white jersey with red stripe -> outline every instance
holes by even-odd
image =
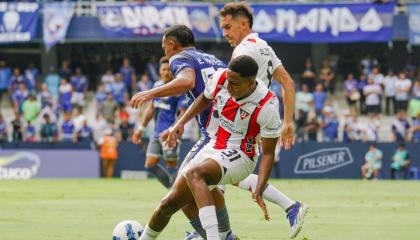
[[[251,57],[257,62],[259,69],[257,74],[257,78],[262,80],[269,89],[271,84],[273,73],[276,68],[282,64],[280,59],[276,55],[272,48],[268,45],[266,41],[260,38],[257,33],[251,33],[242,40],[240,44],[236,46],[234,50],[232,55],[232,59],[241,55],[246,55]]]
[[[279,112],[279,103],[273,92],[269,90],[261,80],[257,79],[257,86],[254,92],[249,96],[243,99],[237,101],[228,93],[227,88],[226,70],[219,70],[213,74],[212,81],[209,81],[204,91],[204,97],[214,100],[207,126],[207,131],[211,140],[210,143],[216,149],[240,149],[249,157],[254,157],[258,152],[256,147],[260,137],[269,138],[276,138],[280,136],[281,122]]]

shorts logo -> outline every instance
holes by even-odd
[[[352,163],[353,163],[353,158],[349,149],[350,148],[328,148],[320,150],[300,156],[296,164],[294,171],[297,174],[310,174],[325,173]]]
[[[250,114],[241,108],[240,109],[240,114],[241,120],[243,120],[249,116]]]

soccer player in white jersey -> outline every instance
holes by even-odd
[[[211,139],[199,153],[182,169],[171,190],[154,212],[139,240],[152,240],[157,238],[160,233],[165,227],[173,214],[185,205],[194,202],[199,209],[199,215],[201,223],[206,232],[206,240],[220,240],[214,200],[209,190],[221,184],[233,184],[241,181],[251,174],[255,168],[259,153],[257,143],[260,142],[262,147],[262,157],[258,175],[258,181],[251,197],[259,204],[263,204],[262,195],[271,171],[274,160],[275,148],[279,135],[280,137],[281,122],[278,110],[278,101],[274,93],[269,90],[261,80],[255,80],[258,69],[257,63],[250,56],[240,56],[230,61],[228,69],[217,71],[209,82],[204,91],[194,102],[186,112],[169,131],[167,142],[169,148],[174,147],[179,136],[183,133],[184,125],[194,117],[206,109],[213,103],[209,120],[207,124],[207,131]]]
[[[241,55],[247,55],[253,58],[257,63],[259,67],[257,78],[261,79],[269,89],[270,88],[272,79],[282,84],[282,92],[284,108],[284,120],[282,128],[282,135],[280,139],[284,148],[287,150],[292,146],[294,130],[293,123],[293,117],[295,98],[294,82],[271,47],[263,39],[259,38],[257,33],[252,33],[253,16],[249,5],[245,2],[232,2],[224,5],[219,13],[220,25],[223,31],[224,36],[232,47],[235,47],[232,55],[232,59]],[[290,237],[293,238],[297,236],[302,226],[305,215],[308,209],[306,205],[301,202],[293,201],[277,189],[269,185],[263,193],[264,198],[278,205],[286,211],[291,227]],[[244,189],[255,189],[257,179],[251,175],[250,177],[240,183],[238,186]]]

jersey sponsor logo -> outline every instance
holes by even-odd
[[[349,148],[343,147],[345,148],[327,148],[323,149],[310,153],[300,156],[295,166],[294,172],[297,174],[319,174],[328,172],[345,166],[352,163],[354,161]]]
[[[226,130],[230,131],[232,133],[242,135],[242,136],[245,135],[245,131],[242,129],[237,129],[238,126],[235,125],[234,122],[233,122],[229,120],[225,117],[222,114],[220,117],[220,125]]]
[[[240,116],[241,120],[243,120],[249,116],[251,114],[247,112],[243,109],[241,107],[240,110]]]

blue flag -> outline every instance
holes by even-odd
[[[67,34],[68,27],[71,21],[72,17],[74,13],[75,3],[71,2],[62,2],[60,3],[49,3],[45,4],[44,8],[43,31],[43,35],[44,43],[46,46],[47,50],[54,46],[58,42],[64,41]]]

